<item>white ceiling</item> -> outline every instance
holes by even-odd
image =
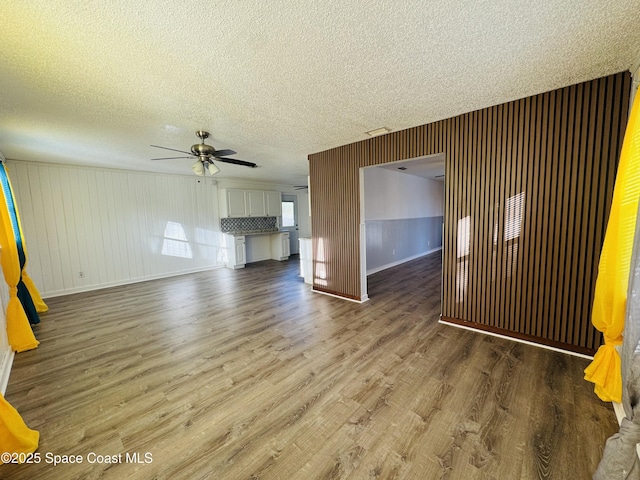
[[[439,181],[444,181],[445,169],[445,158],[444,154],[436,154],[408,160],[383,164],[378,168],[383,168],[400,173],[431,179]]]
[[[269,2],[168,0],[141,1],[119,0],[3,0],[0,4],[0,150],[10,159],[78,164],[189,174],[192,160],[149,161],[172,153],[150,147],[151,143],[187,151],[196,140],[196,129],[211,131],[210,145],[237,150],[237,158],[259,163],[257,170],[221,163],[218,178],[238,178],[287,184],[304,184],[308,170],[307,155],[367,138],[363,132],[383,126],[398,130],[628,69],[640,57],[640,0],[549,0],[545,2],[472,0],[452,1],[362,0],[273,0]]]

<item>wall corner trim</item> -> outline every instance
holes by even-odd
[[[4,396],[6,391],[13,362],[15,356],[15,352],[10,349],[4,353],[0,359],[0,392]]]
[[[318,293],[353,302],[358,303],[363,303],[369,300],[368,294],[363,296],[364,297],[359,298],[352,296],[331,291],[323,289],[314,285],[312,288],[312,292]]]

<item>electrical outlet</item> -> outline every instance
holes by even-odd
[[[395,249],[392,250],[392,255],[395,255]]]
[[[84,276],[85,276],[83,271],[79,271],[79,278],[84,278]]]

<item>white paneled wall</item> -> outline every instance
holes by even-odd
[[[29,255],[28,271],[44,296],[51,296],[184,273],[220,266],[222,237],[219,229],[218,188],[212,179],[189,176],[158,174],[27,162],[9,161],[8,167],[20,212]]]
[[[6,318],[5,314],[8,301],[8,291],[5,284],[4,288],[0,288],[0,391],[4,396],[8,382],[14,354],[9,344],[6,331]],[[0,282],[4,283],[4,278],[0,278]]]

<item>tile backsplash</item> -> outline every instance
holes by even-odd
[[[245,218],[221,218],[220,223],[222,232],[232,232],[255,231],[277,231],[278,229],[276,217],[247,217]]]

